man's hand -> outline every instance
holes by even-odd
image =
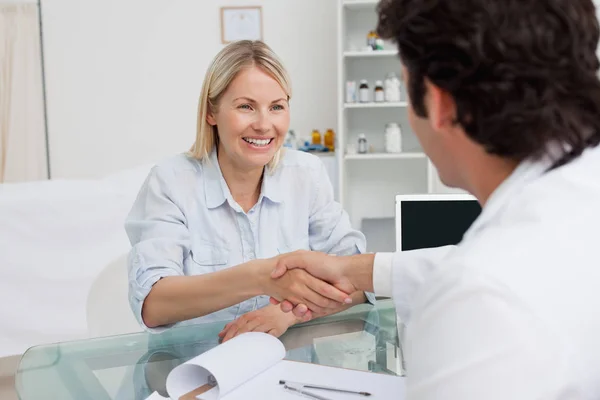
[[[274,270],[270,276],[277,279],[285,275],[287,271],[298,269],[303,269],[314,277],[330,283],[340,290],[346,293],[352,293],[358,291],[354,285],[345,275],[343,257],[337,257],[328,255],[324,253],[301,250],[279,256]]]
[[[281,259],[289,257],[289,255],[285,254],[272,259],[262,260],[256,260],[260,269],[259,275],[262,282],[262,288],[261,292],[272,297],[278,301],[286,300],[293,305],[303,304],[314,313],[321,314],[329,314],[331,310],[339,308],[340,305],[353,303],[350,295],[353,291],[346,292],[343,287],[351,288],[351,286],[343,285],[336,287],[300,269],[295,269],[285,273],[286,269],[282,271],[286,274],[275,275],[276,279],[272,275],[278,268],[282,268],[280,265]],[[309,255],[310,252],[303,252]],[[287,264],[281,264],[283,267]]]
[[[372,291],[373,283],[373,272],[374,254],[364,254],[341,257],[334,257],[322,253],[303,251],[298,251],[280,256],[277,261],[277,265],[271,276],[274,278],[283,277],[297,269],[303,269],[313,276],[333,284],[337,288],[347,293],[354,293],[360,291]],[[314,317],[321,313],[311,313],[310,307],[300,302],[282,301],[276,298],[271,298],[271,304],[279,304],[283,312],[292,312],[298,317]],[[326,312],[321,314],[330,314]]]
[[[356,289],[350,280],[344,275],[343,262],[341,258],[330,256],[324,253],[305,251],[295,251],[278,257],[277,265],[271,276],[274,278],[280,279],[288,274],[293,273],[295,269],[303,269],[313,276],[323,280],[332,284],[338,289],[346,293],[355,293]],[[312,318],[321,315],[331,314],[333,310],[325,311],[316,311],[301,302],[295,302],[286,297],[285,301],[281,302],[281,311],[288,312],[292,311],[298,317]],[[279,304],[281,299],[271,299],[271,304]],[[340,306],[337,307],[339,311]]]
[[[227,324],[224,328],[218,335],[222,340],[223,343],[245,332],[262,332],[267,333],[273,336],[278,337],[285,333],[289,327],[297,323],[306,321],[308,318],[299,319],[292,315],[282,312],[278,306],[273,305],[269,305],[265,307],[248,313],[243,315],[238,319]]]

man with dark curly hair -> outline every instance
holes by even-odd
[[[278,259],[274,279],[292,268],[301,268],[349,293],[361,290],[394,297],[397,313],[406,323],[407,400],[437,400],[600,399],[600,146],[600,87],[597,53],[599,28],[593,0],[383,0],[378,7],[380,36],[397,42],[403,76],[410,96],[409,118],[414,131],[445,184],[463,189],[475,195],[484,209],[458,246],[435,249],[437,258],[429,251],[335,257],[313,252],[294,253]],[[304,305],[295,304],[294,313],[299,316],[308,311]],[[281,308],[290,312],[293,301],[283,301]]]

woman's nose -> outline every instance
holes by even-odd
[[[267,132],[270,128],[271,124],[268,115],[267,116],[264,112],[260,112],[256,114],[257,116],[252,126],[253,129],[262,133],[263,133]]]

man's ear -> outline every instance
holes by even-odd
[[[433,84],[429,79],[425,79],[426,93],[426,102],[428,113],[428,118],[433,128],[437,131],[447,130],[447,129],[452,127],[456,118],[456,103],[450,94],[446,91]]]

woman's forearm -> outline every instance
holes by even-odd
[[[253,297],[263,294],[260,284],[261,269],[259,264],[250,262],[217,272],[193,276],[172,276],[161,279],[153,286],[142,307],[142,318],[148,327],[155,327],[174,323],[204,316],[237,304]]]

